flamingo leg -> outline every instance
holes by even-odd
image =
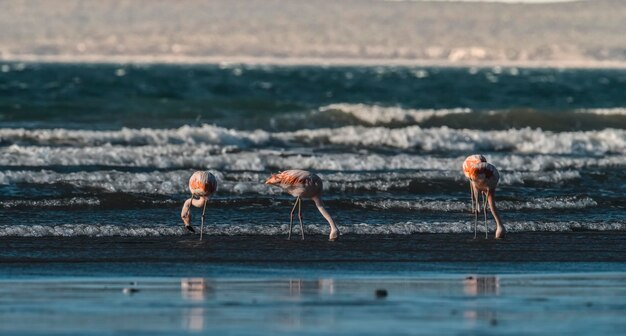
[[[483,208],[484,212],[485,228],[485,239],[488,239],[488,234],[487,217],[487,211],[486,213],[487,202],[486,197],[484,192],[483,195],[483,204],[484,202]]]
[[[470,187],[471,205],[471,211],[474,212],[475,210],[475,205],[474,189],[471,180],[470,183]]]
[[[304,231],[302,218],[301,209],[301,205],[302,201],[301,198],[298,198],[298,217],[299,219],[301,232],[302,240],[304,240]]]
[[[204,201],[203,210],[201,218],[201,225],[200,236],[200,240],[204,239],[203,238],[203,229],[205,218],[205,214],[206,208],[208,201],[208,199],[205,199]]]
[[[478,217],[478,213],[477,209],[480,207],[479,203],[475,190],[472,190],[472,211],[474,212],[475,218],[474,226],[474,230],[475,236],[474,234],[474,239],[477,239],[477,227]],[[474,207],[474,198],[476,202],[476,207]]]
[[[292,230],[293,218],[294,212],[298,203],[298,202],[300,198],[298,197],[297,197],[291,212],[290,217],[289,231],[288,240],[292,239],[291,238]]]

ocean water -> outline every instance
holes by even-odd
[[[485,334],[618,334],[624,330],[626,262],[626,70],[296,66],[59,64],[0,63],[0,332],[15,335],[185,334],[203,332],[238,334]],[[272,173],[287,169],[314,170],[324,181],[323,199],[343,235],[338,242],[327,242],[328,225],[310,201],[302,202],[306,240],[286,240],[292,197],[262,182]],[[470,211],[469,186],[460,169],[465,156],[477,153],[485,155],[501,172],[496,199],[509,234],[505,241],[493,240],[494,222],[488,218],[489,239],[484,239],[484,221],[479,220],[479,239],[473,239],[474,217]],[[194,170],[210,170],[218,177],[218,191],[207,208],[204,241],[184,230],[179,212],[188,195],[187,182]],[[193,226],[200,227],[200,210],[193,209]],[[374,294],[384,288],[389,296]]]
[[[0,65],[0,236],[131,236],[184,235],[178,212],[188,194],[187,181],[193,170],[208,169],[218,175],[219,189],[208,209],[207,234],[285,235],[292,198],[277,189],[262,183],[271,173],[287,169],[307,169],[317,172],[324,181],[324,199],[342,232],[348,234],[406,234],[428,232],[473,232],[467,183],[460,169],[465,156],[480,152],[502,172],[498,195],[503,218],[510,232],[529,231],[618,230],[626,229],[626,173],[626,71],[495,68],[295,67],[221,65],[180,65],[33,64],[12,63]],[[305,229],[308,234],[327,233],[327,225],[311,203],[304,202]]]

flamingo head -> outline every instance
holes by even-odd
[[[187,213],[182,215],[181,218],[183,221],[185,226],[189,226],[192,218],[191,213],[190,211],[187,211]]]
[[[279,184],[281,183],[280,172],[276,174],[272,174],[265,182],[265,184],[274,185]]]

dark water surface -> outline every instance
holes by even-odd
[[[186,183],[193,169],[211,169],[218,177],[220,187],[208,214],[208,234],[276,235],[285,232],[291,198],[261,182],[272,172],[293,168],[316,170],[325,182],[324,199],[344,234],[399,234],[473,231],[465,178],[459,171],[465,155],[480,152],[500,169],[499,204],[510,232],[543,231],[624,230],[626,223],[626,174],[626,70],[577,70],[497,68],[327,67],[293,67],[181,65],[31,64],[3,63],[0,82],[0,236],[150,236],[183,234],[178,212],[187,194]],[[312,205],[304,202],[306,232],[323,234],[328,227]]]
[[[111,277],[130,276],[253,277],[277,277],[292,276],[304,278],[322,276],[344,277],[357,276],[418,276],[440,274],[461,274],[470,273],[493,274],[595,272],[626,272],[626,232],[538,233],[512,233],[507,240],[476,239],[470,234],[361,235],[344,235],[340,241],[330,242],[323,235],[311,235],[304,240],[286,240],[286,236],[207,236],[201,242],[197,235],[158,237],[1,237],[0,272],[2,278],[27,278],[43,276],[88,276]]]

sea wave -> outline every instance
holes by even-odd
[[[585,114],[590,114],[604,116],[626,116],[626,108],[620,108],[607,108],[585,109],[581,109],[577,110],[578,113]]]
[[[145,226],[135,225],[123,226],[119,225],[75,224],[45,225],[0,225],[0,237],[61,237],[84,236],[97,237],[118,236],[135,237],[178,236],[189,235],[182,226]],[[474,221],[436,222],[423,222],[409,221],[385,224],[358,223],[340,226],[341,234],[370,235],[405,235],[425,233],[474,233]],[[594,231],[617,231],[626,230],[626,223],[597,222],[599,223],[571,221],[561,222],[514,221],[505,223],[508,233],[535,231],[552,232],[565,232],[589,230]],[[287,234],[289,225],[255,224],[238,224],[236,225],[211,225],[205,228],[205,234],[213,236],[226,235],[255,235],[282,236]],[[309,224],[304,226],[306,234],[328,235],[328,224]],[[478,226],[478,231],[484,231],[484,225],[481,221]],[[487,225],[493,226],[493,222]]]
[[[530,128],[489,131],[462,129],[454,129],[446,127],[424,128],[417,126],[398,128],[351,126],[336,128],[304,129],[290,132],[246,131],[233,130],[211,125],[204,125],[199,127],[186,126],[176,129],[130,129],[126,128],[116,131],[89,131],[83,130],[49,129],[28,130],[24,129],[0,129],[0,137],[6,146],[3,152],[3,162],[10,153],[20,152],[23,145],[48,146],[71,146],[71,150],[77,147],[84,147],[105,146],[168,146],[171,151],[180,150],[194,151],[196,146],[206,146],[199,155],[206,155],[220,151],[233,151],[251,148],[310,146],[316,147],[325,146],[347,147],[352,151],[356,149],[389,149],[408,150],[428,153],[433,152],[479,152],[483,151],[537,154],[569,154],[599,156],[609,154],[626,154],[626,130],[616,129],[605,129],[598,131],[553,132]]]
[[[181,205],[184,197],[175,198],[147,198],[129,194],[114,193],[116,194],[101,194],[97,196],[79,196],[45,199],[22,199],[0,200],[0,208],[9,209],[48,209],[52,208],[61,209],[91,208],[96,207],[102,209],[113,209],[133,207],[143,208],[168,207],[177,207]],[[416,197],[393,199],[386,197],[375,198],[366,196],[355,196],[348,198],[331,196],[325,198],[325,202],[335,208],[349,209],[386,210],[420,211],[433,212],[455,212],[460,213],[469,211],[470,203],[468,199],[460,200],[456,197],[446,200],[442,200]],[[498,200],[498,208],[507,211],[542,210],[583,209],[599,206],[597,202],[589,197],[584,197],[564,195],[563,196],[511,199],[510,197],[505,200]],[[230,198],[214,197],[210,202],[212,208],[264,207],[271,204],[292,203],[292,198],[267,198],[263,199],[242,197]]]
[[[35,171],[25,170],[0,171],[0,185],[30,184],[35,185],[68,185],[81,190],[92,192],[162,195],[168,196],[188,193],[187,186],[191,171],[186,170],[141,172],[126,172],[113,170],[99,171],[84,171],[65,173],[48,170]],[[465,177],[457,170],[445,170],[443,171],[369,172],[361,173],[327,172],[319,174],[324,181],[324,189],[328,192],[389,192],[394,191],[420,193],[432,191],[431,182],[449,183],[451,189],[458,189],[460,184],[464,185]],[[264,180],[269,176],[265,173],[243,172],[220,172],[213,170],[218,179],[218,195],[240,195],[244,194],[277,195],[282,193],[281,189],[264,184]],[[529,183],[541,183],[545,185],[554,185],[581,178],[579,171],[555,171],[551,172],[517,172],[501,173],[500,186],[521,185]]]
[[[467,211],[470,205],[468,201],[461,201],[447,200],[443,201],[435,200],[419,200],[415,201],[401,200],[369,200],[365,201],[355,201],[354,205],[369,209],[398,210],[426,211],[449,212],[460,212]],[[561,196],[557,197],[541,197],[528,200],[510,201],[511,200],[498,201],[498,208],[501,210],[545,210],[568,209],[582,209],[597,206],[597,202],[589,197]]]
[[[14,199],[0,201],[0,208],[10,209],[23,208],[65,208],[88,207],[102,205],[99,199],[95,197],[70,197],[68,198],[32,200]]]
[[[569,110],[549,111],[533,108],[483,109],[471,109],[462,107],[434,109],[415,109],[396,106],[389,106],[362,104],[338,103],[323,106],[304,117],[300,115],[289,115],[296,120],[302,120],[301,124],[284,121],[284,127],[292,124],[299,125],[304,128],[338,126],[381,126],[395,128],[411,126],[432,127],[445,126],[456,129],[503,130],[529,127],[558,132],[567,131],[582,131],[601,130],[607,128],[626,129],[626,109],[621,107],[615,108],[596,108]],[[276,125],[281,127],[281,122]]]
[[[4,144],[30,144],[44,146],[101,146],[106,145],[139,146],[154,145],[158,146],[171,145],[193,146],[198,144],[217,145],[214,149],[230,146],[247,147],[267,144],[272,134],[262,130],[252,131],[239,131],[206,124],[200,127],[184,126],[174,129],[165,129],[143,128],[139,129],[125,128],[113,131],[78,130],[66,129],[25,129],[21,128],[0,130],[0,138]]]
[[[358,122],[373,126],[382,125],[392,125],[390,124],[404,125],[419,124],[427,120],[454,114],[470,113],[471,109],[465,108],[441,109],[407,109],[399,107],[388,107],[376,105],[356,104],[339,103],[320,107],[319,111],[323,113],[337,113],[344,114],[353,118]]]
[[[330,170],[339,171],[414,170],[447,170],[460,172],[461,166],[466,154],[451,153],[445,157],[436,154],[359,152],[351,151],[347,153],[316,153],[298,148],[281,150],[261,150],[253,149],[249,151],[210,153],[211,146],[180,146],[174,145],[130,147],[118,146],[76,147],[21,146],[14,145],[0,149],[0,166],[19,167],[90,166],[112,167],[174,169],[205,167],[222,171],[256,171],[263,172],[288,169]],[[530,171],[577,170],[588,168],[617,168],[626,166],[626,157],[622,155],[585,156],[553,154],[510,154],[499,152],[474,151],[482,153],[502,171]],[[0,171],[0,183],[2,183],[2,176]]]

